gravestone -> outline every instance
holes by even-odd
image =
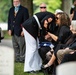
[[[76,62],[66,62],[68,63],[64,63],[58,66],[57,65],[56,71],[56,75],[76,75]]]
[[[14,75],[14,50],[8,47],[4,46],[0,46],[0,75]]]

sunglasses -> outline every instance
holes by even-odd
[[[57,20],[60,18],[56,17],[56,21]]]
[[[47,7],[40,7],[41,9],[44,8],[45,9]]]

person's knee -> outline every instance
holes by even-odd
[[[58,50],[57,55],[57,57],[60,57],[62,54],[62,50]]]
[[[64,52],[66,51],[63,50],[59,50],[57,53],[57,57],[59,64],[61,62],[64,56]]]

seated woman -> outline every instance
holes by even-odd
[[[41,21],[43,25],[43,30],[41,30],[41,33],[39,38],[40,40],[39,39],[40,43],[40,47],[38,51],[39,51],[39,55],[40,55],[44,63],[48,62],[47,61],[46,59],[45,61],[46,55],[46,53],[50,50],[52,50],[50,49],[54,47],[54,45],[52,43],[54,42],[52,40],[48,38],[48,39],[45,38],[45,34],[46,36],[48,31],[55,34],[55,30],[57,30],[58,26],[56,26],[55,21],[55,16],[51,15],[49,15],[46,17]]]
[[[56,15],[56,22],[59,25],[58,34],[57,35],[55,35],[51,33],[49,31],[48,34],[53,40],[56,41],[58,44],[65,44],[66,42],[65,40],[71,35],[71,31],[70,31],[70,19],[69,16],[66,13],[57,13],[57,15]],[[54,61],[56,60],[56,53],[57,53],[57,50],[55,49],[54,53],[53,54],[49,62],[45,65],[43,67],[46,68],[50,66],[54,63]],[[57,47],[56,47],[57,48]]]
[[[71,37],[71,38],[67,41],[72,42],[68,45],[69,46],[63,49],[58,50],[57,53],[58,62],[61,63],[62,60],[65,54],[70,54],[68,53],[72,52],[76,50],[76,31],[72,28],[72,24],[70,27],[70,28],[72,32],[73,33]]]
[[[48,12],[40,12],[38,13],[37,13],[33,16],[31,17],[22,24],[24,34],[26,45],[25,59],[24,68],[24,72],[36,71],[41,70],[42,61],[39,55],[38,50],[38,32],[41,28],[42,27],[41,24],[42,19],[47,16],[51,14],[52,16],[52,13]]]

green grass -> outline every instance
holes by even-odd
[[[36,72],[35,74],[27,73],[24,72],[24,64],[22,63],[15,63],[14,68],[14,75],[45,75],[41,72]],[[4,38],[7,39],[11,39],[11,36],[8,35],[8,31],[3,31],[4,35]]]
[[[24,70],[24,64],[22,63],[15,63],[14,70],[14,75],[44,75],[44,74],[40,72],[32,73],[34,74],[29,73],[25,73]]]
[[[43,75],[43,73],[39,72],[34,73],[36,74],[25,73],[24,70],[24,64],[22,63],[15,63],[14,68],[14,75]],[[4,35],[4,38],[7,39],[11,39],[11,36],[8,35],[8,31],[3,31]]]

